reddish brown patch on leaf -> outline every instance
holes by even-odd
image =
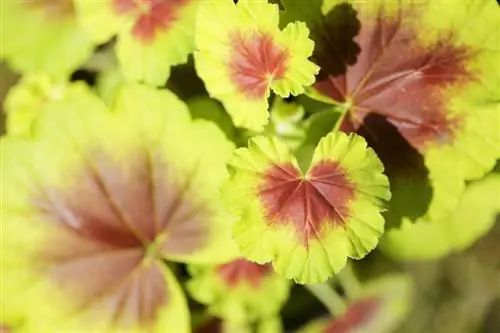
[[[259,99],[264,97],[269,87],[269,83],[271,79],[279,79],[283,77],[286,71],[286,64],[289,56],[286,50],[275,42],[271,35],[256,32],[250,35],[245,35],[241,33],[235,33],[231,36],[232,48],[233,49],[230,62],[230,73],[232,81],[236,84],[240,92],[250,98]]]
[[[71,17],[73,17],[75,13],[74,5],[72,0],[32,0],[25,2],[28,6],[39,9],[45,12],[47,18],[52,19],[61,19]]]
[[[139,2],[135,0],[113,0],[113,4],[115,11],[119,14],[124,14],[132,12],[138,8],[138,6]]]
[[[475,79],[466,66],[467,62],[475,53],[464,47],[460,47],[452,45],[453,35],[443,36],[439,43],[427,46],[421,45],[418,38],[419,33],[407,19],[415,19],[420,14],[416,5],[411,10],[394,15],[387,14],[382,7],[378,14],[371,17],[364,15],[361,20],[361,28],[355,40],[361,49],[356,62],[347,68],[347,72],[339,75],[330,75],[318,81],[315,86],[320,92],[340,102],[351,100],[353,105],[349,120],[356,130],[362,125],[366,114],[374,113],[386,117],[400,132],[412,146],[422,151],[429,145],[451,142],[457,129],[461,126],[461,118],[450,115],[446,108],[447,101],[443,93],[446,87],[465,84]],[[329,68],[327,57],[321,57],[322,63],[318,64],[323,68]]]
[[[234,287],[242,283],[250,283],[253,287],[257,288],[260,286],[262,279],[268,275],[272,270],[271,265],[267,264],[261,265],[248,261],[244,259],[238,259],[229,263],[217,266],[217,272],[227,284],[230,287]]]
[[[0,333],[10,333],[11,331],[9,327],[4,325],[0,324]]]
[[[196,199],[193,177],[187,176],[183,182],[159,156],[146,150],[139,151],[128,160],[116,161],[101,151],[97,150],[89,155],[85,163],[79,171],[67,176],[73,182],[65,189],[40,186],[40,191],[34,203],[53,231],[53,237],[36,260],[41,268],[49,270],[53,279],[61,289],[70,293],[77,304],[77,311],[85,309],[119,327],[127,328],[136,324],[147,325],[155,321],[158,309],[163,305],[168,305],[168,291],[161,267],[162,263],[160,252],[174,255],[189,253],[203,247],[207,240],[208,222],[211,215],[209,209]]]
[[[337,226],[343,226],[349,215],[349,202],[353,199],[355,192],[355,186],[347,179],[345,170],[337,163],[324,161],[315,165],[308,171],[307,177],[302,176],[301,172],[291,164],[273,165],[265,174],[258,194],[265,208],[268,220],[272,224],[293,224],[300,239],[307,247],[310,239],[319,239],[326,224]]]
[[[181,7],[187,4],[190,0],[114,0],[114,5],[115,11],[119,14],[124,14],[135,13],[136,17],[136,21],[132,28],[132,33],[135,37],[144,42],[152,42],[157,34],[158,32],[168,30],[173,23],[178,19],[178,12]]]
[[[373,320],[380,306],[380,300],[375,298],[370,298],[357,301],[349,307],[347,311],[339,318],[334,320],[324,329],[323,333],[346,333],[357,330],[364,325],[366,325],[369,321]]]

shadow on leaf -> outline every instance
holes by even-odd
[[[348,66],[356,63],[357,57],[361,51],[360,47],[354,40],[361,28],[361,24],[357,17],[357,12],[350,4],[342,3],[334,7],[321,21],[312,26],[312,36],[316,44],[313,56],[314,61],[322,68],[318,78],[324,78],[329,75],[336,76],[346,73]]]
[[[388,122],[385,117],[375,114],[369,114],[364,120],[363,124],[357,132],[367,140],[369,146],[373,148],[383,163],[385,168],[385,172],[389,178],[391,186],[392,197],[386,215],[386,220],[389,227],[396,227],[401,224],[403,217],[407,217],[414,221],[425,214],[431,201],[433,193],[429,178],[429,173],[425,165],[423,156],[404,139],[395,126]]]

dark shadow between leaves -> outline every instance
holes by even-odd
[[[429,172],[425,165],[423,156],[404,139],[395,126],[388,122],[385,117],[375,114],[370,114],[364,120],[363,124],[357,132],[367,140],[369,146],[373,148],[383,163],[385,168],[385,172],[389,178],[391,186],[392,198],[389,204],[388,210],[385,214],[387,224],[389,228],[393,227],[397,227],[401,224],[403,216],[415,220],[426,213],[432,198],[433,192],[429,177]]]
[[[322,68],[318,78],[323,79],[329,75],[334,76],[340,75],[346,73],[348,66],[356,63],[358,55],[361,51],[360,47],[354,40],[360,31],[361,27],[361,23],[358,19],[357,12],[351,4],[345,3],[336,5],[322,20],[316,22],[312,27],[312,37],[315,42],[315,48],[313,56],[313,60]]]

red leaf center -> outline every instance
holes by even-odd
[[[353,199],[355,186],[347,179],[345,171],[337,162],[321,162],[311,168],[306,177],[302,176],[301,172],[291,164],[274,165],[266,172],[258,194],[265,208],[268,221],[273,225],[282,225],[293,224],[304,245],[308,247],[309,239],[319,239],[326,225],[335,226],[343,226],[349,215],[349,202]]]
[[[443,35],[439,41],[433,45],[424,45],[420,42],[419,33],[413,25],[405,22],[403,18],[416,18],[421,14],[418,5],[394,15],[385,12],[382,6],[378,14],[361,15],[361,29],[354,40],[361,47],[356,62],[345,68],[346,72],[342,74],[331,74],[317,82],[315,86],[319,91],[338,101],[352,100],[353,104],[350,115],[342,128],[356,130],[361,126],[366,115],[373,113],[386,117],[399,131],[412,146],[418,149],[424,149],[430,144],[438,144],[451,142],[457,129],[460,125],[461,119],[450,114],[447,109],[448,101],[444,92],[447,87],[466,84],[475,78],[467,68],[467,62],[475,54],[468,48],[453,45],[453,34]],[[325,71],[329,68],[327,57],[323,53],[320,65]],[[342,52],[342,45],[336,45],[335,51]],[[331,34],[339,33],[332,30]]]
[[[218,266],[217,271],[218,273],[227,284],[228,286],[233,287],[245,282],[250,283],[253,287],[258,288],[263,278],[269,274],[272,270],[271,265],[267,264],[261,265],[242,259],[238,259],[229,263]]]
[[[329,325],[325,328],[324,333],[347,333],[358,329],[369,321],[374,319],[373,318],[380,306],[380,300],[375,298],[366,299],[360,300],[351,305],[347,311],[347,312],[337,319],[332,321]]]
[[[158,32],[168,30],[173,22],[178,18],[178,9],[183,6],[191,0],[114,0],[115,11],[119,14],[135,13],[137,18],[135,23],[132,28],[132,33],[135,37],[144,42],[149,42],[153,41]]]
[[[101,150],[94,150],[76,173],[67,174],[72,184],[64,188],[54,188],[47,185],[39,185],[40,191],[32,201],[51,229],[51,237],[36,262],[49,271],[60,289],[69,292],[77,305],[76,311],[93,309],[99,318],[125,329],[137,324],[148,325],[155,321],[158,309],[168,303],[169,293],[163,270],[163,264],[160,252],[181,255],[197,250],[206,243],[210,212],[204,203],[196,200],[195,187],[190,176],[181,183],[169,166],[158,155],[146,150],[139,150],[127,160],[116,161]]]
[[[279,79],[284,76],[286,69],[286,64],[289,55],[286,51],[274,41],[272,36],[268,34],[258,33],[254,33],[245,35],[241,33],[236,33],[231,36],[232,48],[232,53],[230,63],[230,75],[232,80],[237,86],[240,92],[249,98],[260,99],[266,95],[271,79]]]

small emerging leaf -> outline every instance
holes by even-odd
[[[277,315],[281,307],[288,298],[290,286],[290,282],[276,275],[269,264],[260,265],[243,259],[237,259],[227,263],[211,267],[191,267],[193,277],[188,283],[188,290],[194,299],[209,306],[209,310],[212,314],[220,316],[230,322],[252,324],[269,317]]]

